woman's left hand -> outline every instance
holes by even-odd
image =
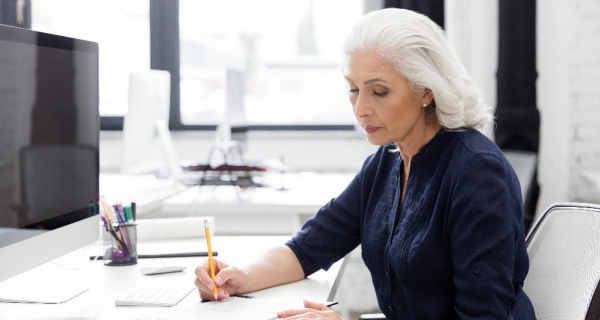
[[[340,315],[323,304],[309,301],[305,300],[304,305],[305,309],[289,310],[276,313],[279,319],[331,319],[344,320]]]

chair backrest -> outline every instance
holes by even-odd
[[[600,277],[600,205],[580,203],[555,203],[546,210],[531,229],[526,240],[530,263],[529,273],[524,284],[524,290],[532,301],[538,319],[600,319],[600,293],[598,289],[598,284]]]
[[[524,203],[527,201],[527,197],[530,190],[532,186],[533,181],[535,178],[535,171],[537,164],[537,154],[533,152],[524,151],[518,150],[503,150],[503,153],[513,168],[519,180],[522,192],[522,196]]]
[[[530,229],[532,222],[536,220],[535,211],[535,205],[530,205],[533,203],[537,203],[536,184],[536,179],[537,157],[538,159],[537,153],[533,152],[518,150],[510,150],[504,149],[502,151],[506,158],[509,162],[517,175],[521,188],[524,207],[524,226],[526,230]]]

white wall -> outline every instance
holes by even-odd
[[[596,181],[596,185],[592,185],[583,176],[590,171],[600,172],[600,3],[596,0],[579,0],[571,2],[568,12],[570,31],[566,45],[570,59],[568,67],[570,120],[569,125],[570,154],[569,158],[570,168],[570,198],[577,201],[600,202],[600,191],[598,187],[600,181]]]
[[[588,173],[600,173],[600,2],[593,0],[538,1],[538,86],[538,105],[541,115],[541,138],[539,170],[541,189],[541,194],[538,204],[538,213],[553,202],[564,201],[600,202],[599,178],[592,182],[585,177]]]
[[[570,58],[569,42],[570,32],[569,1],[538,1],[537,10],[537,64],[538,68],[537,99],[541,120],[538,171],[540,187],[537,215],[551,204],[558,201],[568,201],[569,180],[569,108],[569,73],[568,69]]]

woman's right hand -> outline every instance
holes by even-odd
[[[237,267],[229,265],[216,259],[213,259],[215,267],[215,282],[218,288],[218,293],[217,300],[227,299],[230,295],[234,295],[242,293],[242,286],[247,279],[248,276],[246,272]],[[208,259],[195,268],[195,284],[198,289],[201,299],[206,300],[215,300],[213,293],[213,288],[214,284],[210,276],[210,271]]]

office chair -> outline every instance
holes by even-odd
[[[87,199],[91,196],[97,197],[98,175],[99,169],[97,152],[94,147],[82,145],[43,145],[25,147],[20,152],[20,161],[21,203],[18,207],[19,214],[17,218],[19,226],[25,226],[41,222],[53,217],[57,214],[79,210],[82,203],[96,200],[95,198]],[[77,186],[77,188],[67,187],[68,186]],[[46,220],[47,224],[52,222]]]
[[[600,319],[600,291],[598,284],[600,277],[600,205],[581,203],[565,203],[551,204],[532,227],[526,239],[530,263],[529,273],[524,284],[524,290],[532,301],[537,318],[541,320],[550,319]]]

